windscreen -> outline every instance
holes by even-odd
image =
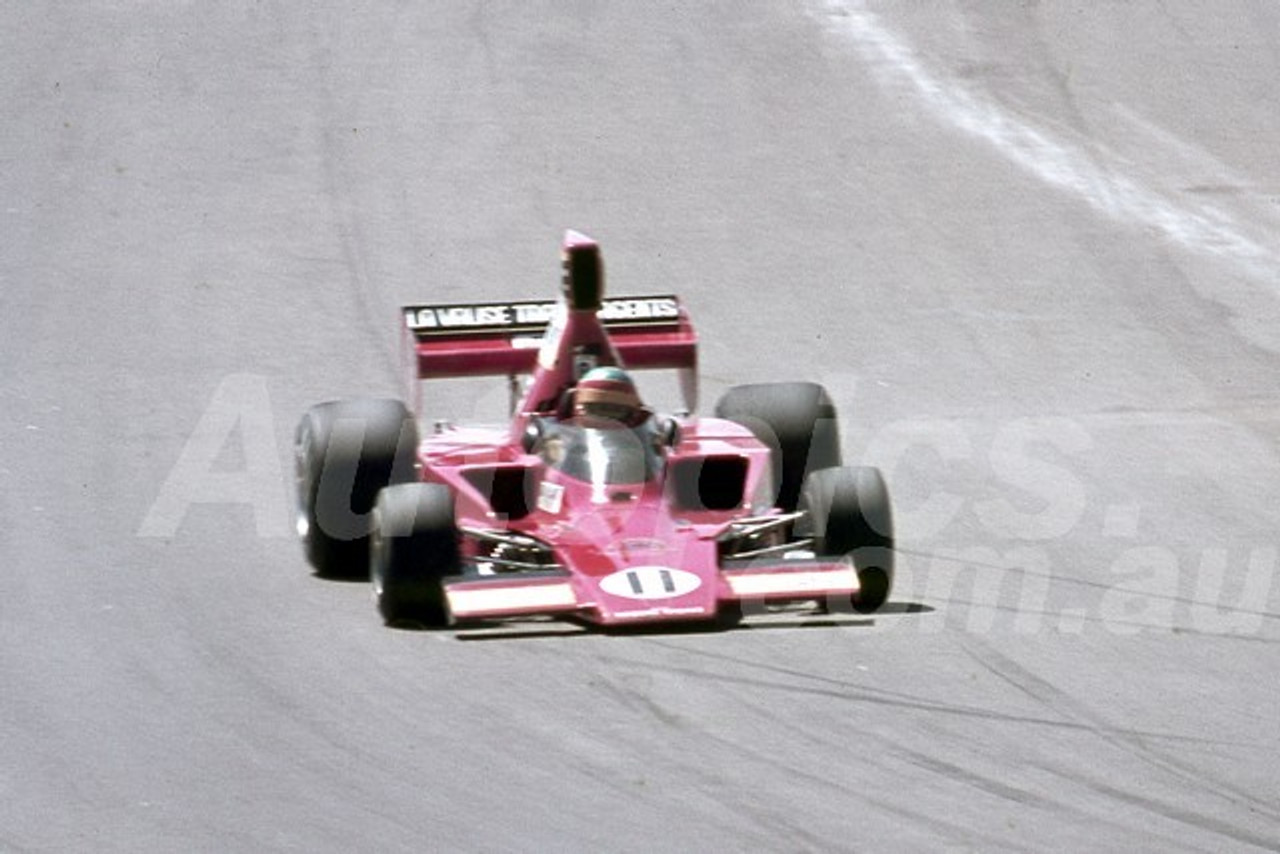
[[[548,465],[569,477],[596,485],[640,484],[654,479],[661,469],[662,458],[657,448],[657,437],[651,419],[636,427],[609,424],[605,426],[586,425],[569,422],[549,424],[541,449],[541,455]]]

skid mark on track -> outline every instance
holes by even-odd
[[[1108,827],[1132,833],[1133,827],[1078,807],[1071,803],[945,760],[934,754],[928,754],[905,747],[898,739],[863,730],[858,737],[878,742],[881,746],[869,753],[899,760],[955,784],[976,790],[1024,808],[1039,809],[1050,815],[1074,817],[1080,824],[1095,828]],[[778,705],[764,697],[758,689],[759,683],[753,683],[741,699],[742,707],[753,712],[769,723],[784,727],[818,751],[830,751],[838,755],[846,746],[840,734],[800,727],[794,711],[795,706],[786,704],[782,713],[777,711]],[[913,826],[925,827],[949,840],[963,839],[971,843],[979,843],[992,850],[1008,843],[1005,837],[976,834],[971,825],[948,822],[932,812],[918,812],[887,800],[868,800],[880,810],[909,820]],[[764,669],[787,673],[828,683],[845,684],[825,677],[729,656],[716,657]],[[1156,835],[1148,829],[1145,833],[1148,843],[1159,843],[1163,850],[1174,850],[1184,845],[1178,839]],[[698,678],[717,678],[707,672]],[[779,770],[792,771],[790,765]]]
[[[765,772],[770,780],[792,779],[802,784],[810,791],[828,793],[821,798],[823,803],[845,803],[851,816],[879,813],[904,819],[907,827],[921,828],[943,839],[960,840],[983,846],[983,850],[999,850],[1003,841],[1000,837],[978,831],[963,823],[950,821],[929,809],[914,809],[893,797],[872,794],[866,787],[839,774],[830,775],[811,770],[792,753],[769,752],[758,744],[730,738],[718,730],[703,728],[698,734],[699,740],[716,746],[719,752],[745,758]],[[785,803],[773,806],[766,802],[752,804],[750,812],[752,822],[768,833],[770,839],[782,836],[788,840],[788,846],[800,850],[827,850],[831,845],[831,840],[814,834],[796,819],[793,809]],[[754,713],[765,721],[837,756],[847,755],[849,747],[826,734],[820,736],[800,726],[796,709],[790,706],[780,713],[776,705],[759,699],[759,693],[751,688],[741,696],[741,711]],[[700,751],[687,762],[690,773],[706,775],[700,769],[708,754]],[[741,813],[741,804],[725,800],[724,808]]]
[[[640,713],[655,720],[664,727],[674,730],[688,729],[690,725],[682,716],[656,701],[646,686],[637,685],[631,680],[625,680],[613,675],[602,673],[597,676],[597,687],[610,696],[621,706],[631,711]]]
[[[770,721],[785,725],[816,748],[842,750],[827,733],[797,732],[795,716],[777,712],[779,692],[785,709],[799,709],[816,699],[859,704],[888,709],[967,718],[1003,725],[1020,724],[1062,731],[1097,734],[1097,723],[1058,717],[1041,717],[939,702],[901,692],[871,688],[849,681],[676,643],[656,640],[649,644],[673,651],[683,660],[705,659],[708,665],[700,668],[693,664],[671,666],[619,656],[605,656],[600,662],[610,666],[647,671],[658,669],[667,676],[684,676],[699,683],[717,683],[741,689],[744,712],[749,709]],[[793,756],[784,760],[771,755],[754,745],[734,742],[710,728],[698,728],[697,739],[747,757],[778,775],[825,787],[835,796],[860,801],[885,814],[896,815],[947,839],[965,839],[992,849],[1007,841],[1002,838],[977,836],[972,828],[951,823],[935,815],[915,811],[887,797],[877,797],[850,785],[797,767]],[[1095,827],[1102,824],[1132,829],[1031,792],[904,749],[894,741],[884,741],[884,753],[951,780],[1026,807],[1043,809],[1052,814],[1077,813]],[[1113,732],[1126,738],[1174,743],[1201,743],[1207,740],[1173,734],[1112,728]],[[696,766],[690,763],[689,772],[696,773]],[[732,673],[727,666],[746,673]]]
[[[779,691],[794,695],[819,697],[883,707],[1005,723],[1020,724],[1069,731],[1095,732],[1096,727],[1089,723],[1062,717],[1048,717],[1009,713],[989,708],[945,703],[905,692],[887,691],[800,670],[782,667],[735,656],[659,642],[652,643],[668,648],[685,658],[703,657],[719,663],[715,669],[673,665],[663,666],[663,672],[684,674],[695,679],[749,687],[753,689]],[[1243,746],[1234,742],[1165,732],[1116,729],[1127,736],[1179,743],[1232,746]],[[745,669],[771,674],[774,678],[728,674],[722,669],[726,662]],[[636,667],[654,667],[650,663],[629,659],[610,657],[610,661]]]
[[[717,728],[699,728],[697,738],[735,756],[746,757],[774,779],[792,778],[814,791],[825,791],[824,802],[847,802],[850,815],[876,814],[895,817],[910,827],[955,844],[959,842],[986,850],[1005,850],[1010,843],[1006,835],[975,827],[972,823],[951,819],[932,808],[912,808],[915,799],[896,797],[897,792],[873,793],[863,784],[857,763],[868,762],[876,766],[897,760],[962,786],[976,789],[1025,808],[1040,809],[1054,815],[1072,814],[1096,826],[1102,824],[1126,830],[1131,829],[1073,808],[1069,805],[902,746],[895,740],[864,729],[856,737],[865,742],[861,751],[848,743],[849,734],[808,727],[800,704],[783,702],[759,690],[761,682],[737,680],[709,671],[697,673],[698,681],[715,680],[743,689],[736,700],[742,720],[754,714],[768,731],[783,731],[806,745],[798,754],[794,748],[782,755],[770,752],[756,743],[734,740]],[[807,754],[824,757],[867,756],[845,770],[846,760],[838,760],[836,772],[825,773],[811,768],[814,763],[796,760]],[[755,819],[776,830],[793,824],[790,816],[779,810],[776,815],[756,815]],[[713,654],[713,657],[826,681],[824,677]],[[658,642],[654,645],[689,653],[698,651]],[[1175,850],[1176,841],[1163,839],[1164,850]],[[819,840],[813,850],[829,848],[830,840]],[[627,660],[632,667],[653,667]],[[786,832],[796,834],[798,825]],[[706,754],[699,751],[699,758],[705,760]],[[728,802],[727,809],[739,806]],[[689,766],[696,775],[697,766]]]
[[[1040,704],[1060,712],[1117,749],[1173,777],[1186,785],[1187,791],[1212,795],[1247,813],[1280,823],[1280,813],[1272,802],[1227,782],[1206,777],[1201,768],[1158,750],[1149,743],[1150,737],[1138,731],[1117,727],[1086,705],[998,651],[989,644],[968,637],[963,642],[966,652],[984,669]],[[1062,770],[1047,769],[1060,776],[1066,776],[1096,792],[1182,823],[1250,844],[1270,848],[1280,847],[1280,837],[1268,839],[1212,815],[1179,807],[1157,799],[1129,792],[1080,774],[1065,774]]]
[[[1064,774],[1062,770],[1041,766],[1041,770],[1059,777],[1068,783],[1084,787],[1103,797],[1141,809],[1178,823],[1213,833],[1232,840],[1270,851],[1280,850],[1280,836],[1268,837],[1241,827],[1236,823],[1214,816],[1192,811],[1149,797],[1124,790],[1094,777],[1076,773]]]
[[[1195,617],[1171,622],[1121,619],[1112,615],[1081,613],[1075,618],[1084,623],[1106,627],[1165,631],[1180,635],[1228,640],[1246,644],[1279,645],[1280,638],[1260,634],[1263,623],[1280,620],[1280,613],[1218,602],[1208,597],[1146,592],[1150,601],[1166,603],[1190,610],[1194,616],[1196,609],[1207,609],[1216,614],[1227,614],[1249,619],[1256,634],[1246,634],[1243,629],[1227,630],[1205,630],[1195,626]],[[1028,566],[985,563],[962,553],[951,554],[900,548],[897,553],[918,558],[936,568],[953,566],[959,569],[970,568],[997,574],[1007,574],[1042,579],[1063,587],[1077,587],[1105,594],[1115,590],[1114,583],[1096,581],[1046,572]],[[1035,608],[1023,603],[1007,604],[977,597],[966,597],[949,590],[945,597],[934,596],[935,604],[942,600],[949,606],[976,608],[1012,616],[1019,619],[1034,618],[1036,627],[1043,621],[1051,625],[1063,619],[1063,611],[1059,609]],[[1266,602],[1269,594],[1251,596],[1251,601]]]
[[[911,764],[952,781],[974,788],[1001,799],[1021,805],[1055,811],[1062,811],[1068,809],[1066,805],[1035,793],[989,777],[934,756],[900,747],[892,750]]]
[[[1056,817],[1070,816],[1079,825],[1094,828],[1107,827],[1132,833],[1133,827],[1078,807],[1064,800],[1045,796],[1025,788],[1016,786],[930,755],[905,749],[897,745],[890,745],[887,749],[914,765],[952,782],[979,790],[988,794],[1011,802],[1021,808],[1038,809]],[[1181,840],[1159,835],[1147,827],[1142,832],[1146,843],[1166,852],[1179,847],[1197,851]]]
[[[707,758],[717,755],[746,757],[766,771],[770,780],[790,776],[811,785],[832,786],[831,781],[796,767],[795,763],[749,745],[738,743],[725,736],[719,728],[706,722],[686,717],[662,704],[652,694],[652,667],[617,666],[616,660],[605,658],[606,669],[596,674],[595,685],[621,707],[659,722],[670,737],[681,739],[681,744],[698,745],[696,750],[676,749],[658,764],[664,776],[671,776],[671,765],[680,769],[679,778],[697,781],[699,791],[715,800],[723,815],[736,816],[735,822],[749,822],[760,844],[775,844],[778,838],[786,838],[789,845],[799,845],[802,849],[821,850],[828,847],[830,841],[816,835],[781,806],[773,806],[766,802],[752,803],[750,810],[744,810],[740,799],[744,791],[736,779],[723,776],[720,763]],[[602,785],[617,788],[616,781],[591,774]],[[740,824],[733,829],[740,834],[744,829]],[[652,764],[654,757],[649,755],[644,761]]]

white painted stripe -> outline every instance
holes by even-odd
[[[725,573],[725,577],[733,594],[738,597],[747,597],[796,594],[853,593],[859,589],[857,575],[851,566],[831,569],[805,571]]]
[[[492,586],[464,588],[446,587],[446,594],[451,612],[458,617],[477,616],[546,610],[559,610],[576,607],[577,599],[570,584],[557,581],[557,583],[514,586]]]
[[[1280,255],[1268,234],[1250,237],[1243,225],[1216,205],[1178,203],[1121,172],[1128,163],[1095,140],[1067,141],[1029,124],[958,79],[949,78],[926,67],[908,41],[886,28],[876,14],[856,3],[834,2],[823,5],[820,14],[829,31],[853,45],[885,86],[912,90],[939,120],[992,145],[1002,156],[1043,182],[1078,197],[1105,216],[1153,228],[1198,254],[1228,259],[1249,276],[1276,288],[1279,284]]]

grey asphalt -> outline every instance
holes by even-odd
[[[1081,4],[722,2],[715,4],[90,3],[4,4],[0,17],[0,851],[459,850],[1260,850],[1280,848],[1280,634],[1277,369],[1280,365],[1280,11],[1269,2]],[[399,391],[396,307],[402,303],[547,297],[556,288],[559,234],[571,226],[602,240],[614,293],[680,292],[702,334],[703,411],[733,382],[814,378],[838,399],[847,458],[884,468],[898,508],[901,574],[892,603],[871,619],[769,615],[741,631],[609,637],[548,623],[505,634],[398,632],[381,627],[362,585],[313,579],[290,529],[289,440],[299,414],[320,399]],[[434,413],[464,419],[502,408],[503,388],[452,384],[431,402]]]

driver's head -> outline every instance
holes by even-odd
[[[633,382],[626,372],[616,367],[598,367],[590,370],[580,379],[575,390],[573,412],[575,416],[610,420],[630,425],[640,419],[643,407]]]

